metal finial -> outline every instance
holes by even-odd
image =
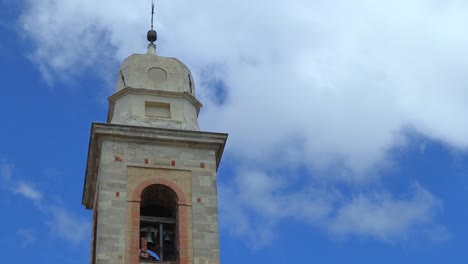
[[[152,9],[151,24],[151,29],[153,29],[153,25],[154,13],[154,0],[152,0]]]
[[[154,19],[154,0],[152,0],[152,7],[151,26],[151,30],[148,31],[147,36],[148,41],[151,41],[149,42],[154,43],[157,39],[157,32],[153,29],[154,27],[154,23],[153,25]]]

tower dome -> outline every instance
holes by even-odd
[[[198,114],[202,105],[195,97],[195,89],[192,75],[188,67],[178,60],[174,58],[163,57],[156,54],[156,45],[150,42],[147,54],[134,54],[125,59],[121,65],[118,74],[116,89],[116,93],[109,98],[110,104],[108,118],[108,122],[116,124],[189,130],[199,131],[198,118]]]
[[[191,72],[182,62],[174,58],[162,57],[155,54],[153,44],[150,44],[147,54],[134,54],[128,57],[123,61],[119,70],[118,79],[116,88],[117,92],[126,88],[126,87],[139,88],[154,90],[178,92],[187,92],[194,96],[195,96],[195,89]]]

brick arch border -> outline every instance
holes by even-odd
[[[165,179],[157,178],[153,178],[155,179],[149,179],[145,180],[138,185],[134,190],[133,192],[132,201],[137,202],[141,202],[141,194],[143,190],[152,185],[163,185],[171,189],[176,193],[178,200],[178,204],[181,204],[186,205],[187,201],[184,193],[182,189],[175,183],[169,180]]]
[[[133,191],[132,199],[131,234],[131,264],[139,264],[139,258],[138,253],[139,249],[140,229],[140,209],[141,195],[144,189],[152,185],[162,185],[171,189],[176,193],[178,205],[177,220],[179,243],[179,264],[188,264],[189,257],[188,246],[188,239],[187,235],[189,231],[188,228],[187,205],[188,206],[186,197],[182,189],[175,183],[166,179],[154,178],[145,180],[138,185]]]

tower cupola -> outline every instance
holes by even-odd
[[[195,87],[192,75],[188,67],[177,59],[157,55],[155,42],[157,38],[157,34],[152,25],[147,34],[147,38],[149,42],[147,54],[134,54],[126,58],[122,63],[118,72],[116,88],[116,93],[109,98],[110,104],[108,119],[108,123],[127,125],[142,126],[199,131],[198,116],[202,104],[195,98]],[[152,13],[154,14],[154,5]]]

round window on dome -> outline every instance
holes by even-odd
[[[151,81],[155,84],[159,84],[167,80],[167,72],[163,69],[157,67],[153,67],[148,70],[148,76]]]

